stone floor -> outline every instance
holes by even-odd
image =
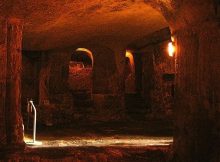
[[[76,123],[72,126],[58,127],[39,127],[37,131],[37,142],[35,146],[32,142],[32,130],[26,131],[25,136],[25,142],[31,147],[87,147],[91,146],[98,147],[134,147],[157,146],[167,146],[171,145],[173,141],[171,124],[158,121],[151,122],[147,122],[125,123],[98,123],[88,124]]]
[[[75,123],[71,125],[64,125],[57,127],[47,127],[38,125],[37,130],[37,141],[42,142],[42,145],[27,145],[24,150],[0,152],[0,162],[10,161],[23,162],[171,162],[172,158],[172,125],[170,122],[160,121],[148,121],[144,122],[131,122],[109,123]],[[25,129],[25,142],[31,142],[32,138],[32,130]]]
[[[85,138],[68,136],[68,137],[63,138],[63,140],[41,140],[41,138],[38,139],[36,145],[34,145],[34,144],[30,138],[26,137],[25,141],[29,146],[34,147],[65,147],[69,146],[74,147],[83,147],[87,146],[102,147],[110,146],[125,147],[129,146],[132,147],[154,146],[167,146],[171,144],[173,140],[172,137],[163,137],[137,136],[118,136],[100,137],[88,138],[90,137]]]

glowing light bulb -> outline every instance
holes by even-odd
[[[173,42],[169,42],[168,45],[168,55],[171,57],[173,57],[175,52],[175,45],[174,47]]]

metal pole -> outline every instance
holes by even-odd
[[[37,115],[35,106],[34,105],[32,100],[30,100],[31,105],[34,111],[34,116],[33,129],[33,143],[35,143],[36,139],[36,119]]]
[[[30,104],[28,100],[27,101],[27,130],[29,130],[29,118],[30,108]]]

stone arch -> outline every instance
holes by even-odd
[[[69,63],[69,69],[68,82],[69,88],[73,91],[88,91],[90,94],[92,91],[92,73],[93,69],[94,59],[92,51],[86,48],[77,48],[71,57],[71,61]]]
[[[97,43],[90,44],[86,42],[82,42],[84,43],[79,43],[77,46],[71,47],[68,53],[70,54],[69,60],[71,60],[71,54],[73,50],[71,49],[78,49],[78,47],[84,47],[79,50],[87,51],[84,53],[88,55],[87,56],[91,58],[92,62],[92,71],[91,75],[92,85],[92,93],[97,94],[102,94],[100,93],[107,94],[114,94],[118,92],[119,90],[118,76],[118,72],[116,62],[115,54],[113,50],[111,48],[101,44],[95,44]],[[105,79],[108,78],[110,79]]]
[[[80,51],[85,53],[91,60],[92,64],[93,67],[94,63],[94,60],[92,51],[86,48],[77,48],[76,51]]]
[[[133,56],[132,52],[127,50],[126,52],[126,56],[125,54],[126,58],[130,59],[129,60],[129,62],[131,67],[131,71],[134,72],[135,70],[134,56]]]
[[[135,66],[134,57],[132,53],[132,52],[127,50],[125,56],[126,59],[125,64],[125,93],[135,93],[136,89],[135,82]]]

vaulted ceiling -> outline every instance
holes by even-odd
[[[22,1],[14,0],[3,0],[0,4],[0,9],[2,9],[1,15],[7,14],[11,16],[21,16],[24,20],[23,43],[24,49],[31,50],[41,50],[66,47],[83,42],[105,44],[115,44],[119,46],[124,47],[135,40],[140,38],[160,29],[169,26],[163,16],[149,5],[140,0],[72,0],[26,0]]]

